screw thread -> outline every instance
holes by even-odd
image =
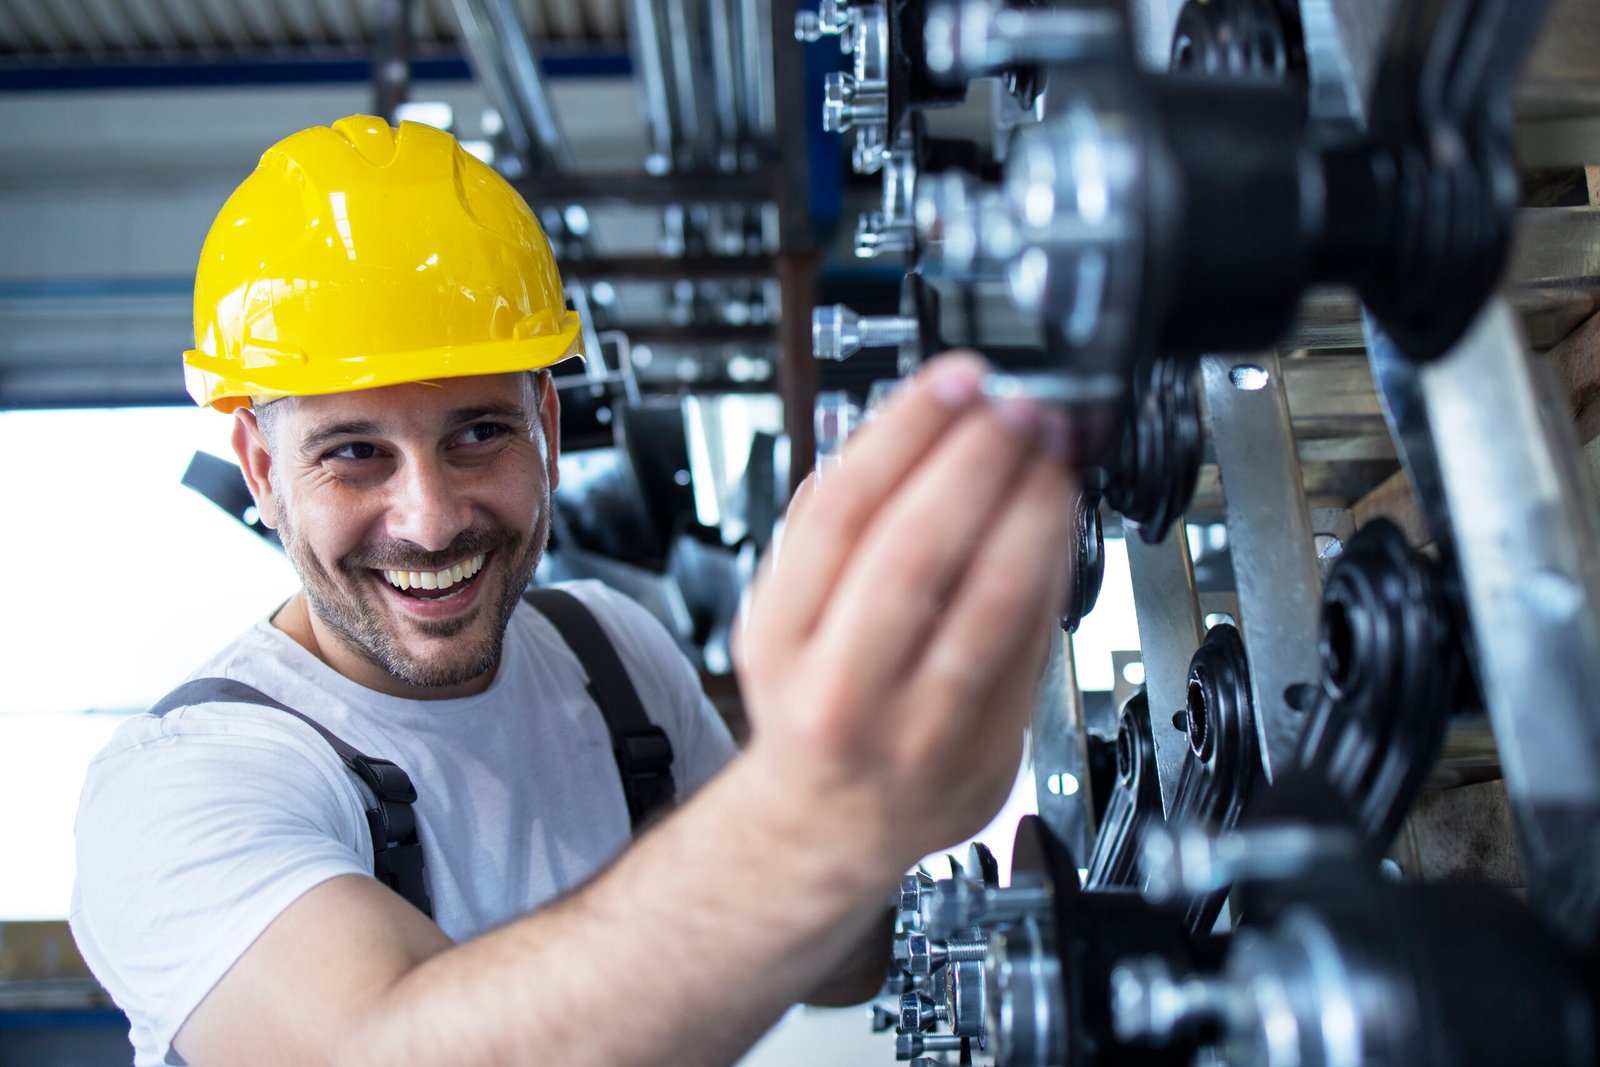
[[[965,962],[982,961],[987,958],[988,946],[986,941],[972,940],[952,940],[945,944],[946,959],[950,962]]]
[[[859,319],[860,348],[893,347],[914,342],[919,338],[919,326],[916,319],[908,316],[864,316]]]

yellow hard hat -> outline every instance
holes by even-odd
[[[266,151],[258,166],[225,203],[204,243],[195,283],[195,347],[184,356],[186,387],[196,402],[229,412],[253,398],[333,393],[423,380],[543,368],[582,351],[578,316],[566,307],[559,274],[546,237],[531,210],[505,180],[439,129],[405,121],[396,130],[377,117],[355,116],[294,134]]]

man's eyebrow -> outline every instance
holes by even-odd
[[[337,438],[371,436],[377,435],[379,431],[376,423],[365,420],[350,420],[321,425],[313,428],[300,442],[300,450],[309,453],[317,451],[328,442]]]
[[[528,421],[528,414],[520,404],[484,404],[457,409],[449,415],[449,425],[458,425],[486,418],[501,418],[523,423]]]

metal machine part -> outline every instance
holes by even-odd
[[[856,232],[855,253],[860,258],[873,258],[885,253],[909,254],[915,250],[915,234],[911,211],[918,171],[916,159],[915,137],[908,129],[896,137],[893,146],[883,151],[881,159],[883,185],[881,209],[860,216]]]
[[[1308,122],[1299,88],[1269,79],[1140,74],[1129,60],[1073,58],[1051,66],[1051,117],[1016,138],[1000,188],[965,185],[956,175],[919,187],[917,215],[920,231],[952,269],[1000,268],[1010,280],[1018,306],[1060,328],[1072,356],[1069,367],[1130,372],[1133,355],[1148,350],[1187,352],[1256,348],[1281,337],[1301,293],[1314,281],[1352,284],[1414,359],[1434,359],[1458,339],[1492,288],[1509,246],[1514,172],[1504,101],[1544,6],[1463,0],[1449,18],[1415,7],[1396,23],[1379,77],[1381,106],[1366,132],[1330,142],[1331,130]],[[944,32],[972,10],[993,24],[1020,25],[1035,12],[1001,12],[973,0],[951,18],[929,24],[942,34],[927,44],[936,57],[986,49]]]
[[[1112,472],[1105,493],[1107,504],[1137,525],[1139,537],[1149,544],[1159,543],[1180,520],[1195,492],[1203,456],[1203,428],[1193,360],[1154,356],[1143,362],[1135,376],[1130,413],[1125,421],[1121,446],[1112,464]]]
[[[1532,901],[1577,942],[1589,941],[1600,927],[1600,886],[1595,879],[1600,842],[1600,731],[1589,696],[1600,686],[1600,563],[1593,547],[1600,542],[1600,513],[1580,462],[1571,424],[1550,414],[1562,410],[1526,349],[1513,314],[1503,301],[1494,301],[1447,360],[1415,369],[1376,320],[1367,323],[1375,379],[1415,494],[1444,555],[1461,574],[1462,594],[1472,626],[1476,667],[1517,819],[1519,840]]]
[[[971,900],[983,901],[1005,892],[999,888],[999,870],[991,851],[977,842],[970,847],[965,865],[950,856],[952,878],[938,882],[921,869],[904,877],[896,904],[900,929],[893,943],[892,958],[900,976],[889,984],[899,992],[893,1023],[898,1033],[897,1059],[910,1060],[929,1051],[958,1050],[983,1043],[987,1010],[984,968],[989,946],[972,912]]]
[[[1190,748],[1168,816],[1170,826],[1203,827],[1212,832],[1229,830],[1238,824],[1263,777],[1245,649],[1237,629],[1226,623],[1211,628],[1190,664],[1186,705],[1180,713]],[[1221,889],[1192,897],[1184,916],[1189,929],[1197,933],[1210,932],[1224,904]]]
[[[1304,64],[1296,52],[1293,28],[1287,25],[1283,7],[1275,0],[1189,0],[1179,13],[1173,37],[1171,65],[1174,70],[1199,72],[1210,75],[1249,76],[1281,81],[1293,66]]]
[[[1161,819],[1161,798],[1157,778],[1150,705],[1146,689],[1141,687],[1123,704],[1116,741],[1116,782],[1110,794],[1093,849],[1088,857],[1084,884],[1087,889],[1138,886],[1139,847],[1150,824]]]
[[[1114,1030],[1124,1042],[1158,1048],[1198,1036],[1222,1061],[1237,1067],[1350,1067],[1378,1063],[1433,1065],[1590,1064],[1596,1053],[1595,1011],[1581,962],[1513,896],[1475,885],[1407,885],[1382,879],[1354,838],[1335,831],[1283,830],[1241,835],[1212,849],[1233,856],[1230,876],[1257,883],[1259,919],[1235,935],[1220,970],[1179,969],[1153,956],[1124,958],[1112,971],[1109,988]],[[1514,1025],[1508,1025],[1507,1004],[1519,1004]]]
[[[1303,739],[1297,773],[1311,776],[1336,791],[1370,846],[1387,848],[1439,755],[1449,718],[1463,705],[1468,675],[1457,623],[1460,613],[1446,567],[1411,550],[1398,526],[1379,518],[1362,529],[1348,544],[1330,574],[1323,602],[1320,642],[1322,678]]]
[[[1034,121],[1011,138],[999,180],[928,168],[913,183],[918,269],[953,281],[994,280],[1042,330],[1042,365],[990,388],[1113,406],[1095,493],[1125,518],[1147,688],[1123,708],[1116,774],[1090,847],[1067,850],[1037,822],[1020,829],[1011,885],[967,877],[909,885],[917,941],[906,941],[905,1057],[939,1054],[920,1029],[954,1022],[947,995],[923,988],[984,945],[986,1047],[941,1047],[1005,1064],[1229,1064],[1235,1067],[1594,1063],[1600,1038],[1594,946],[1600,923],[1600,735],[1584,695],[1600,687],[1600,516],[1563,427],[1565,409],[1528,362],[1510,305],[1491,296],[1516,221],[1509,91],[1545,7],[1544,1],[1210,0],[1183,6],[1166,74],[1136,67],[1121,5],[962,2],[928,5],[922,67],[951,84],[1031,67],[1048,86]],[[1411,544],[1358,494],[1319,493],[1307,465],[1350,442],[1307,440],[1284,379],[1316,358],[1272,349],[1309,285],[1343,286],[1367,306],[1365,337],[1392,444],[1369,429],[1359,459],[1403,462],[1427,522],[1409,524]],[[1530,904],[1482,886],[1411,884],[1380,872],[1379,858],[1424,790],[1457,783],[1435,767],[1454,715],[1475,701],[1467,664],[1475,668],[1499,752],[1479,742],[1473,774],[1504,773],[1527,864]],[[939,332],[914,299],[898,317],[823,325],[835,350],[878,337],[921,359]],[[1211,521],[1226,522],[1227,549],[1197,582],[1183,520],[1203,455]],[[906,22],[894,7],[890,34],[904,46]],[[1089,528],[1065,550],[1092,556]],[[1054,813],[1067,832],[1086,821]]]
[[[1087,615],[1094,609],[1103,583],[1105,563],[1103,529],[1097,495],[1081,491],[1077,499],[1076,549],[1068,603],[1060,624],[1067,633],[1074,633]]]

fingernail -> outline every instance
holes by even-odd
[[[970,405],[981,393],[982,369],[970,360],[943,360],[930,365],[924,373],[925,387],[932,398],[949,407],[959,409]]]
[[[1003,426],[1023,437],[1032,438],[1037,436],[1041,431],[1044,420],[1040,407],[1033,401],[1021,398],[1010,398],[994,402],[992,406],[996,418]]]

